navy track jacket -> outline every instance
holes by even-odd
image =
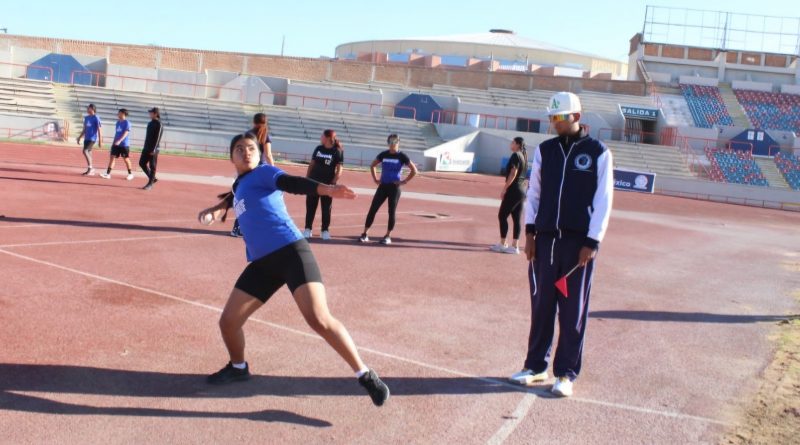
[[[584,245],[596,249],[603,240],[608,224],[613,198],[613,164],[611,152],[602,142],[589,136],[582,130],[578,136],[569,138],[558,137],[544,141],[535,150],[527,195],[526,216],[526,233],[556,233],[560,236],[564,232],[584,235],[586,239]]]

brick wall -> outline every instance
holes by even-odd
[[[787,64],[786,56],[778,55],[766,54],[765,57],[765,63],[764,61],[765,66],[784,68]]]
[[[761,65],[761,54],[757,53],[752,53],[742,52],[741,63],[747,65]]]
[[[684,57],[684,47],[680,46],[666,45],[662,45],[662,57],[676,58],[683,59]]]
[[[150,68],[160,68],[198,72],[209,69],[311,81],[331,80],[353,82],[367,82],[373,79],[373,71],[375,81],[390,82],[415,87],[429,87],[435,84],[451,85],[472,88],[485,88],[490,87],[527,90],[532,83],[534,88],[558,91],[563,90],[579,91],[586,90],[616,92],[628,94],[645,94],[644,84],[640,82],[617,81],[602,79],[579,79],[506,72],[475,71],[456,68],[408,66],[404,64],[359,62],[287,57],[251,54],[193,50],[122,44],[8,35],[0,35],[0,44],[57,52],[59,48],[62,52],[100,57],[108,56],[108,63]],[[679,52],[679,57],[683,57],[683,47],[670,47]],[[656,48],[652,45],[646,45],[646,53],[649,47]]]
[[[688,50],[688,58],[694,60],[708,61],[712,61],[714,57],[714,54],[712,50],[703,48],[699,48],[690,47]]]

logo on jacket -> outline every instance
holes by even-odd
[[[586,154],[581,154],[576,157],[574,163],[576,168],[580,170],[585,170],[589,169],[592,165],[592,159],[590,155]]]

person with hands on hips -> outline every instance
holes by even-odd
[[[588,135],[587,128],[580,125],[582,108],[577,95],[561,91],[550,98],[549,119],[558,136],[541,143],[534,152],[525,208],[526,240],[524,250],[528,262],[532,318],[526,359],[522,370],[509,378],[512,382],[525,385],[546,381],[548,364],[557,313],[559,324],[559,338],[553,363],[553,372],[556,379],[551,392],[560,397],[572,396],[574,383],[581,370],[590,294],[596,255],[607,229],[613,200],[613,163],[611,151],[600,141]],[[556,282],[566,275],[566,294],[556,288]]]
[[[390,134],[387,139],[389,149],[379,153],[375,160],[371,163],[370,170],[373,180],[378,186],[367,215],[364,230],[358,241],[364,243],[369,242],[368,232],[374,221],[375,217],[383,202],[388,200],[389,219],[386,233],[379,243],[387,246],[392,242],[390,237],[395,225],[397,208],[401,194],[401,186],[411,181],[417,175],[417,167],[405,153],[400,152],[400,137],[396,134]],[[402,170],[405,165],[409,168],[409,173],[405,179],[401,179]],[[381,165],[381,174],[379,179],[377,172],[377,165]]]

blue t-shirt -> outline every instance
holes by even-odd
[[[128,132],[128,135],[125,136],[125,138],[118,142],[117,146],[124,147],[129,147],[129,138],[130,134],[131,126],[128,120],[119,121],[118,119],[115,128],[115,142],[119,140],[123,133]]]
[[[261,164],[253,170],[237,179],[234,192],[234,207],[245,242],[247,259],[252,262],[303,238],[301,233],[296,226],[289,215],[283,197],[283,192],[277,189],[276,181],[284,172],[276,167],[265,164]]]
[[[95,115],[88,115],[84,117],[84,128],[85,132],[84,134],[85,140],[92,141],[97,141],[99,128],[101,127],[101,122],[99,116]]]
[[[410,165],[410,158],[402,152],[392,153],[388,150],[379,153],[376,159],[381,162],[381,175],[380,182],[383,184],[388,184],[398,182],[401,180],[401,173],[403,166]]]

